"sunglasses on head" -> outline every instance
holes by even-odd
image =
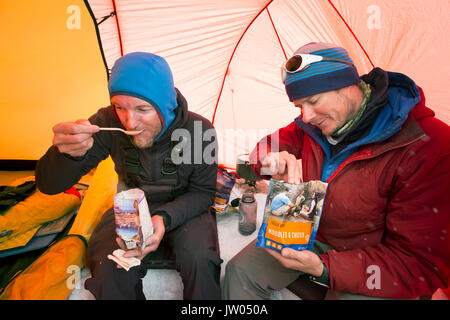
[[[283,65],[281,69],[282,73],[282,80],[283,84],[285,84],[288,72],[290,74],[298,72],[303,70],[313,63],[324,61],[331,61],[346,64],[353,67],[353,64],[345,60],[333,58],[326,57],[318,55],[310,54],[296,54],[288,59]]]

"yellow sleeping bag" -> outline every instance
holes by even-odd
[[[29,241],[43,224],[57,219],[74,210],[80,203],[80,195],[74,188],[69,191],[60,193],[55,195],[47,195],[37,190],[31,195],[24,200],[18,203],[9,209],[2,215],[0,215],[0,233],[7,235],[0,237],[0,250],[5,250],[26,245]],[[11,185],[16,186],[28,181],[34,181],[34,175],[14,181]]]
[[[84,267],[85,259],[86,244],[105,211],[113,206],[113,197],[116,192],[118,178],[114,168],[113,160],[109,157],[98,165],[73,224],[67,236],[55,243],[31,265],[11,281],[0,295],[0,299],[30,299],[34,300],[61,299],[67,299],[74,287],[76,270],[80,270]]]
[[[84,264],[84,254],[86,246],[84,239],[77,236],[67,236],[54,244],[42,255],[27,268],[9,283],[3,292],[0,297],[1,300],[47,300],[64,299],[68,297],[73,287],[70,282],[66,283],[66,279],[73,274],[74,267],[80,270]]]
[[[93,231],[99,222],[104,212],[113,206],[113,198],[117,191],[118,177],[114,169],[114,164],[110,156],[106,159],[98,164],[91,182],[81,205],[76,218],[68,234],[75,234],[83,236],[88,241]]]

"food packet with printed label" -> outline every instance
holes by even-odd
[[[218,213],[224,211],[227,207],[230,197],[231,191],[236,181],[236,177],[225,169],[220,167],[218,169],[216,183],[216,192],[213,206],[212,208]]]
[[[256,246],[268,248],[281,252],[283,248],[288,247],[297,250],[312,250],[319,225],[324,200],[328,184],[321,181],[311,181],[299,184],[289,184],[283,181],[271,179],[265,205],[263,221],[258,234]]]
[[[117,235],[124,241],[128,249],[145,248],[145,241],[153,232],[153,226],[147,202],[144,191],[138,188],[134,188],[118,193],[114,196],[114,208],[116,231]]]

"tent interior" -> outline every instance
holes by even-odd
[[[428,1],[424,0],[206,0],[173,1],[169,0],[33,0],[23,1],[8,0],[0,2],[0,30],[3,48],[0,52],[0,116],[2,120],[0,146],[0,185],[8,185],[17,179],[33,175],[36,162],[52,144],[52,128],[56,123],[88,118],[100,108],[109,105],[108,82],[109,73],[115,61],[125,54],[137,51],[151,52],[166,58],[173,72],[175,85],[187,99],[190,109],[211,121],[217,130],[219,143],[219,165],[235,170],[238,156],[250,152],[258,141],[268,134],[288,124],[299,114],[288,99],[280,77],[280,66],[301,45],[314,41],[338,44],[348,50],[360,74],[365,74],[375,67],[408,75],[425,91],[427,104],[439,119],[450,125],[450,91],[443,86],[449,79],[450,65],[442,57],[450,48],[448,39],[450,2],[445,0]],[[165,299],[180,299],[181,280],[174,270],[151,270],[144,280],[145,295]],[[218,221],[222,255],[225,262],[256,237],[256,233],[249,237],[242,237],[237,231],[237,216]],[[63,295],[63,299],[90,299],[87,291],[77,287]],[[298,298],[288,290],[275,293],[274,299]],[[97,171],[84,177],[83,183],[89,186]],[[266,194],[259,193],[258,203],[264,203]],[[262,209],[258,208],[259,226],[262,219]],[[83,268],[83,279],[89,276],[89,271]],[[105,171],[114,174],[108,162]],[[233,244],[223,245],[230,239],[237,239]],[[167,282],[155,281],[167,276]]]

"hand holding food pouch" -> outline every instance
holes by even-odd
[[[117,193],[114,197],[114,209],[116,229],[117,234],[125,243],[128,250],[138,248],[145,249],[145,241],[153,232],[153,226],[147,202],[144,191],[138,188],[136,188]]]
[[[327,184],[320,181],[311,181],[299,184],[289,184],[282,181],[271,179],[265,207],[264,216],[262,224],[258,234],[256,246],[268,248],[281,252],[283,248],[288,247],[297,250],[312,250],[318,228],[327,186]]]

